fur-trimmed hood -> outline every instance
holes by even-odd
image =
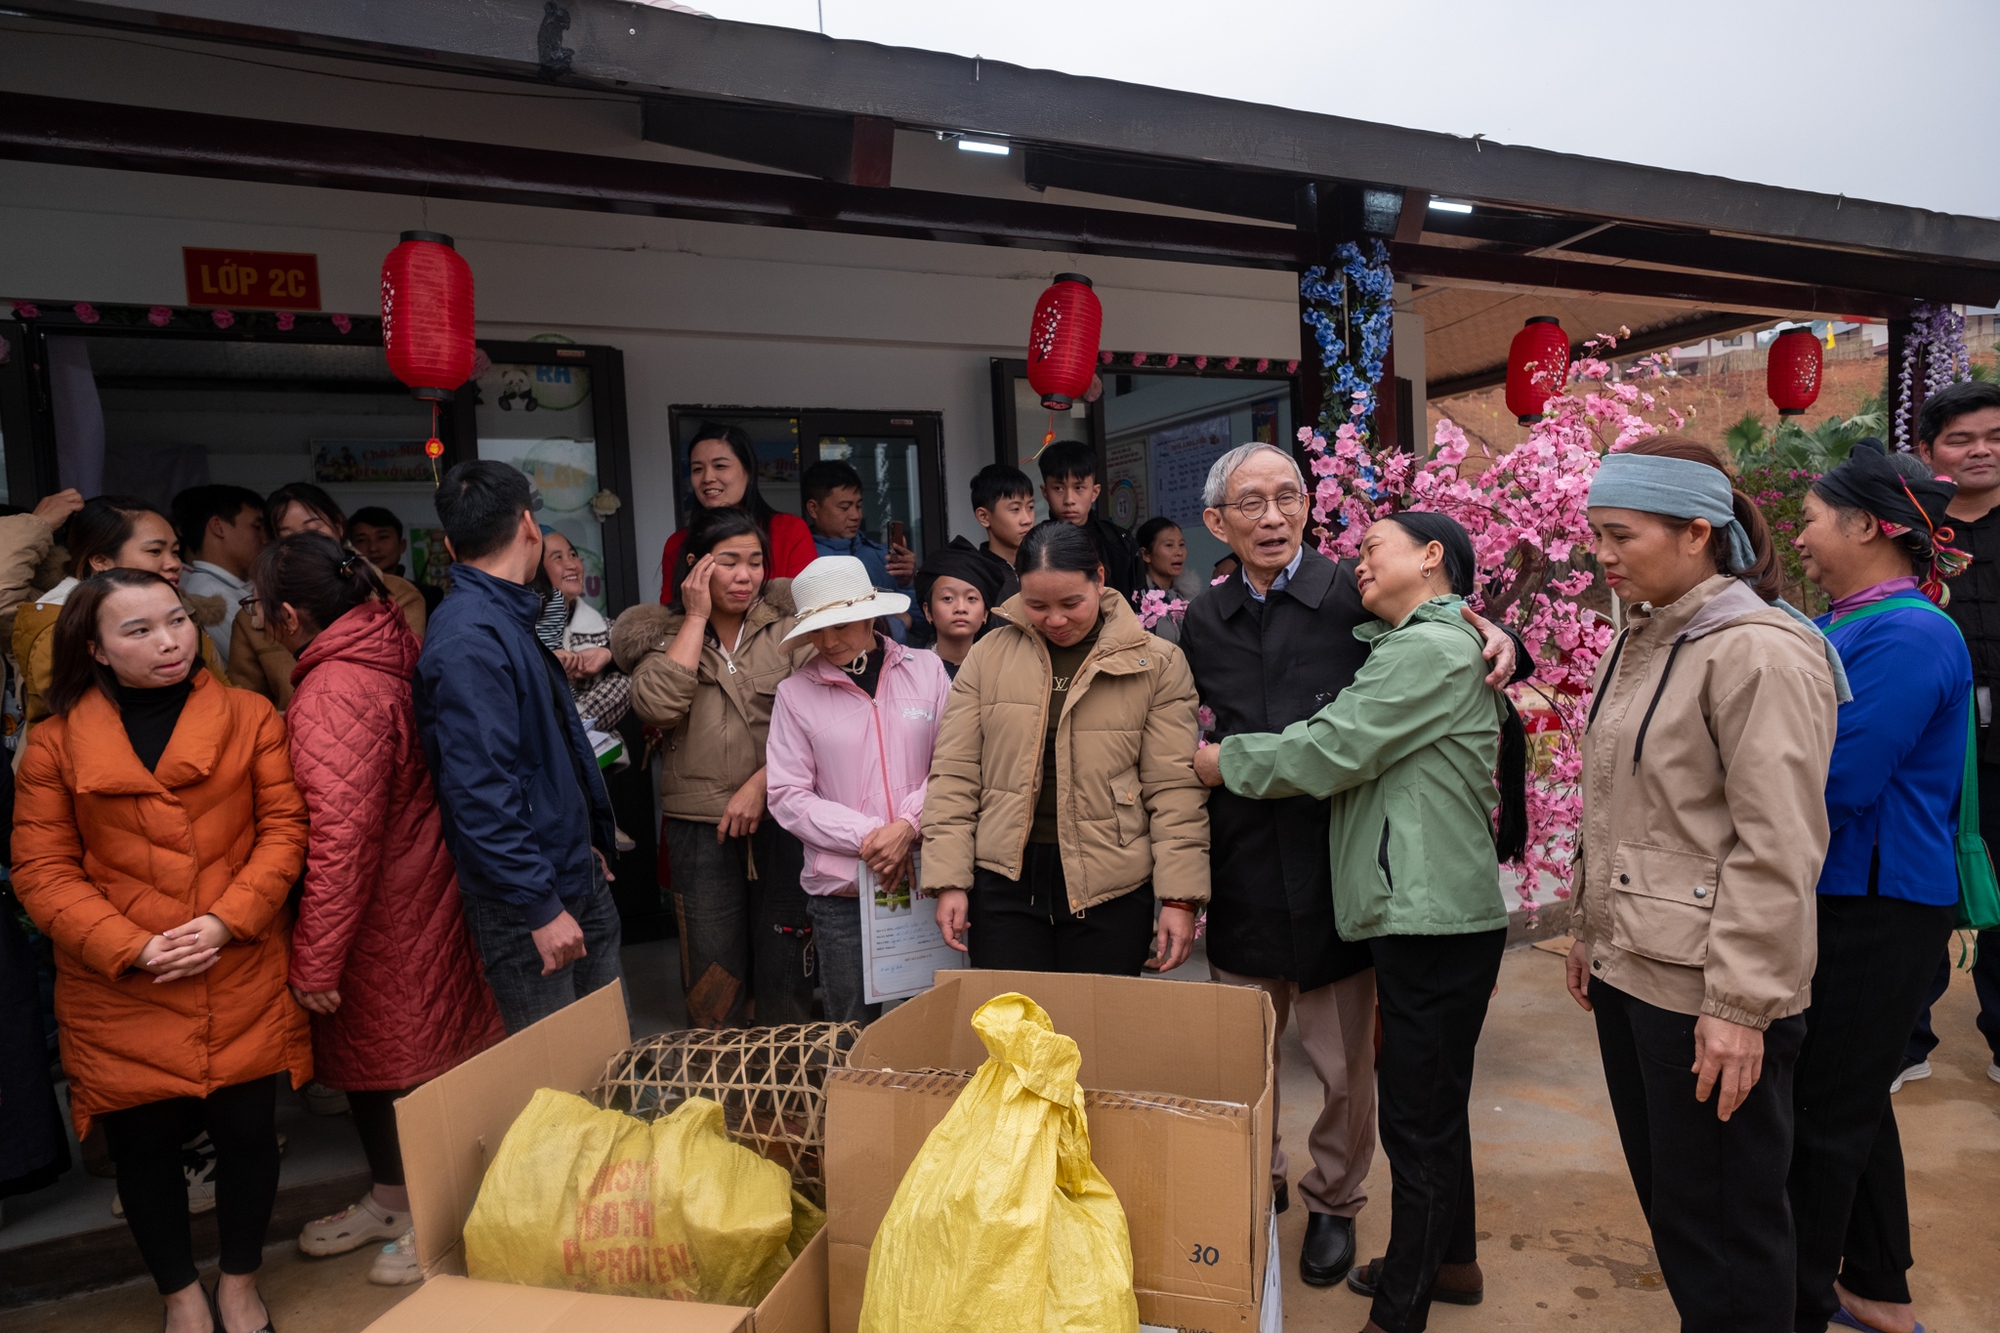
[[[678,632],[685,620],[684,612],[670,606],[640,604],[620,614],[612,626],[609,645],[618,668],[629,675],[648,653],[662,651]],[[791,617],[795,611],[789,577],[768,580],[758,602],[752,605],[745,618],[745,635],[763,625]]]

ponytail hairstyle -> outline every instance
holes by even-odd
[[[1747,495],[1734,486],[1734,476],[1711,448],[1688,439],[1657,437],[1628,446],[1623,453],[1644,456],[1666,457],[1705,464],[1731,477],[1733,518],[1742,526],[1754,554],[1748,569],[1729,568],[1728,543],[1718,535],[1710,537],[1709,548],[1718,572],[1742,579],[1765,603],[1776,603],[1781,593],[1782,566],[1763,515]],[[1659,521],[1677,531],[1685,531],[1693,520],[1656,514]]]
[[[769,533],[747,508],[720,507],[713,509],[696,509],[689,524],[678,567],[667,572],[671,582],[671,597],[668,604],[675,611],[684,613],[683,585],[694,566],[724,541],[741,536],[756,536],[763,551],[766,582],[770,578],[771,546]]]
[[[90,499],[68,522],[64,530],[65,544],[70,554],[69,576],[82,580],[92,577],[91,559],[101,557],[116,562],[117,554],[132,536],[138,514],[152,513],[171,523],[167,516],[150,503],[135,496],[102,495]]]
[[[1528,835],[1526,800],[1527,748],[1524,724],[1512,700],[1502,693],[1504,712],[1500,731],[1496,778],[1500,799],[1495,837],[1498,857],[1502,862],[1519,862],[1526,851]],[[1405,511],[1387,516],[1421,543],[1438,542],[1444,551],[1443,564],[1452,592],[1463,598],[1471,596],[1476,586],[1476,556],[1468,533],[1457,521],[1440,513]]]
[[[1102,561],[1096,546],[1082,528],[1065,520],[1051,518],[1038,523],[1024,537],[1017,551],[1015,567],[1018,576],[1042,570],[1082,573],[1099,584],[1105,582]]]
[[[323,631],[348,612],[372,600],[391,601],[391,595],[377,570],[364,558],[321,533],[296,533],[268,545],[258,556],[251,575],[267,624],[274,624],[281,605],[289,603],[315,631]]]
[[[43,697],[51,716],[64,716],[95,686],[107,699],[116,700],[117,678],[111,667],[97,660],[91,648],[100,640],[99,615],[103,601],[116,591],[157,586],[179,593],[161,575],[148,571],[116,567],[83,578],[67,598],[53,628],[51,681]],[[197,651],[189,657],[189,672],[200,670],[199,629],[194,629]]]

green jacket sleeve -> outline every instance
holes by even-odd
[[[1277,733],[1252,733],[1224,739],[1220,759],[1223,784],[1232,792],[1254,799],[1309,795],[1322,800],[1370,781],[1402,759],[1442,739],[1449,732],[1468,682],[1481,658],[1454,651],[1449,636],[1461,633],[1453,627],[1420,625],[1383,635],[1353,682],[1320,712]],[[1483,675],[1469,683],[1484,690]]]

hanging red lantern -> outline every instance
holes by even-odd
[[[1519,424],[1530,425],[1542,418],[1547,400],[1561,392],[1566,379],[1569,362],[1569,343],[1556,318],[1547,316],[1530,317],[1512,339],[1507,362],[1505,399],[1508,410],[1516,414]]]
[[[1077,273],[1060,273],[1039,298],[1032,319],[1027,351],[1027,376],[1031,387],[1041,396],[1042,406],[1052,411],[1068,411],[1073,401],[1087,394],[1098,357],[1102,312],[1090,279]]]
[[[456,251],[449,235],[409,230],[384,261],[381,278],[383,344],[391,371],[421,400],[447,401],[471,376],[474,360],[474,281],[469,265]]]
[[[1767,361],[1767,391],[1782,417],[1802,415],[1816,400],[1820,388],[1823,365],[1823,354],[1819,340],[1807,326],[1782,331],[1770,346]]]

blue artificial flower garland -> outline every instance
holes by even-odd
[[[1393,281],[1386,247],[1378,240],[1369,240],[1367,253],[1354,243],[1342,243],[1334,253],[1339,266],[1331,278],[1324,266],[1314,266],[1301,275],[1300,290],[1305,306],[1301,319],[1313,328],[1325,370],[1326,390],[1318,430],[1331,442],[1338,427],[1351,418],[1369,445],[1374,446],[1375,392],[1392,339]],[[1358,400],[1362,411],[1352,412]],[[1358,353],[1350,351],[1358,339]]]

